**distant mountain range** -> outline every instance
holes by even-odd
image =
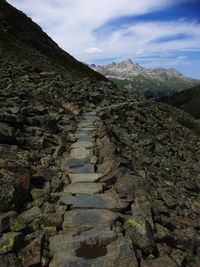
[[[192,115],[194,118],[199,119],[200,119],[200,85],[187,90],[177,93],[170,97],[166,97],[160,101],[165,102],[171,105],[179,108]]]
[[[106,65],[101,66],[97,66],[93,64],[90,67],[110,79],[120,87],[126,88],[140,95],[144,95],[149,96],[156,98],[160,98],[171,95],[182,90],[190,88],[198,84],[200,84],[200,80],[196,80],[186,77],[182,74],[173,68],[169,69],[159,68],[153,69],[149,69],[145,68],[129,59],[118,63],[114,63]]]

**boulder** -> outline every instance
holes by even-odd
[[[42,234],[37,237],[29,244],[21,250],[18,252],[18,256],[20,259],[23,265],[24,266],[28,267],[35,266],[41,266],[42,254],[44,243],[44,234]]]
[[[138,180],[136,176],[132,175],[133,174],[126,172],[121,178],[117,180],[116,184],[114,186],[115,189],[120,196],[125,197],[129,197],[129,198],[134,196],[138,187],[137,180]]]
[[[152,253],[155,247],[155,243],[154,238],[153,231],[149,223],[144,217],[139,214],[134,214],[133,216],[126,221],[124,226],[126,234],[126,236],[130,237],[133,243],[137,248],[141,249],[144,255],[148,255]]]
[[[131,210],[133,214],[138,213],[145,217],[147,221],[148,221],[152,228],[152,229],[156,228],[154,226],[154,224],[151,211],[151,206],[150,201],[147,194],[144,190],[137,190],[133,204],[131,206]]]
[[[14,251],[18,250],[22,245],[22,244],[24,237],[22,233],[8,232],[9,233],[0,234],[0,254],[5,254]]]
[[[119,167],[120,163],[121,162],[117,162],[116,159],[107,159],[107,160],[100,165],[99,164],[98,171],[99,173],[108,174]]]
[[[177,265],[171,258],[167,256],[164,256],[156,259],[150,260],[142,260],[141,263],[141,267],[177,267]]]
[[[18,259],[16,255],[13,253],[7,253],[9,254],[1,255],[0,258],[0,266],[3,267],[22,267],[21,263]]]
[[[42,212],[40,208],[36,207],[34,207],[30,209],[25,211],[22,213],[21,213],[19,217],[22,218],[23,221],[27,224],[31,223],[32,221],[40,216]]]
[[[29,173],[25,168],[21,168],[16,166],[15,172],[12,172],[5,169],[0,169],[0,212],[4,212],[9,211],[13,209],[19,209],[24,203],[27,199],[29,195],[30,183],[30,178]]]

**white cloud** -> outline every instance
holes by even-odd
[[[103,50],[97,47],[91,47],[87,49],[84,51],[88,54],[96,54],[104,52],[103,51]]]
[[[64,49],[80,60],[87,62],[93,62],[97,60],[116,57],[121,58],[139,56],[143,57],[157,53],[161,55],[175,51],[199,50],[200,38],[200,24],[193,22],[187,22],[183,20],[167,22],[142,22],[131,25],[126,25],[122,24],[118,29],[111,30],[108,35],[107,28],[99,34],[96,30],[100,28],[104,29],[104,25],[114,19],[120,18],[124,16],[134,16],[144,14],[163,9],[170,5],[174,5],[178,2],[183,2],[183,0],[141,0],[139,1],[127,0],[43,0],[7,0],[12,4],[26,13],[35,21]],[[189,38],[180,40],[174,40],[162,42],[156,42],[155,40],[161,38],[181,34],[188,34]]]
[[[177,60],[182,60],[180,61],[187,59],[188,59],[188,57],[183,55],[181,55],[177,57]]]

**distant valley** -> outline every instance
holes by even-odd
[[[97,66],[93,64],[90,67],[108,78],[114,82],[117,86],[121,88],[125,88],[132,92],[136,93],[139,95],[143,95],[159,99],[163,97],[170,96],[177,92],[190,88],[198,84],[200,84],[200,80],[196,80],[186,77],[182,74],[173,68],[169,69],[159,68],[153,69],[149,69],[145,68],[129,59],[118,63],[112,63],[107,65]]]

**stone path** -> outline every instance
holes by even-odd
[[[89,267],[102,266],[106,267],[115,266],[125,266],[134,267],[138,266],[137,262],[131,242],[121,233],[117,233],[116,228],[117,223],[122,215],[120,213],[126,208],[128,204],[122,201],[115,195],[104,191],[104,186],[100,181],[104,174],[95,172],[95,165],[98,160],[95,154],[97,124],[98,116],[96,112],[89,112],[84,115],[83,120],[79,123],[75,136],[77,140],[71,147],[70,153],[64,164],[64,168],[70,179],[70,184],[65,187],[60,198],[59,204],[66,209],[63,220],[62,229],[58,235],[50,237],[50,250],[52,257],[50,267],[67,267],[80,266]]]

